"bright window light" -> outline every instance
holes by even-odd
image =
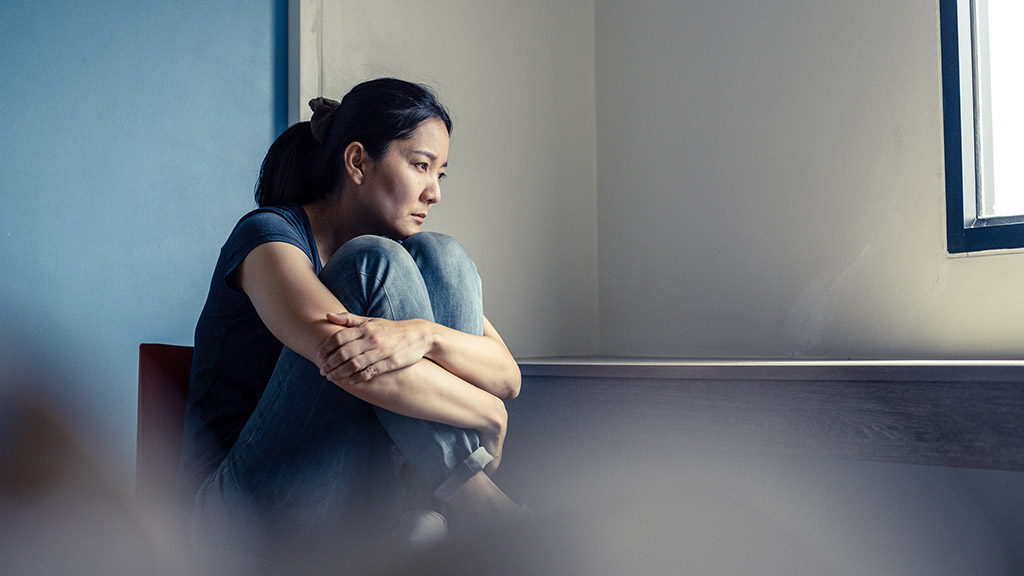
[[[1022,183],[1021,160],[1024,156],[1024,54],[1024,3],[1019,0],[975,0],[975,39],[978,64],[975,74],[979,126],[982,164],[978,206],[979,217],[986,218],[1024,215],[1024,187]]]
[[[1024,172],[1019,167],[1024,154],[1024,31],[1024,0],[939,0],[940,16],[947,215],[947,249],[951,254],[1024,247]]]

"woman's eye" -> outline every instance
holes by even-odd
[[[438,180],[444,179],[447,175],[446,173],[440,173],[438,176]]]
[[[427,163],[423,162],[420,162],[415,164],[418,168],[422,170],[426,170],[427,168]]]

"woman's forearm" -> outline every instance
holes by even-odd
[[[428,359],[423,359],[409,367],[379,375],[367,381],[351,384],[338,384],[345,390],[364,401],[402,415],[436,422],[462,428],[474,429],[486,434],[503,434],[507,424],[507,413],[503,403],[499,398],[461,379]]]
[[[436,324],[432,324],[433,336],[433,344],[426,357],[461,379],[497,397],[507,399],[515,398],[519,393],[521,382],[520,370],[514,358],[488,323],[483,336],[472,335]]]

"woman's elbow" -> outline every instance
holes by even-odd
[[[517,364],[513,364],[513,367],[507,379],[505,394],[501,397],[507,401],[514,399],[519,395],[521,388],[521,372]]]

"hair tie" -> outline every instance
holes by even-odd
[[[309,105],[313,112],[310,122],[311,131],[313,136],[321,146],[324,145],[327,139],[327,134],[331,127],[337,109],[340,103],[337,101],[322,97],[318,97],[309,101]]]

